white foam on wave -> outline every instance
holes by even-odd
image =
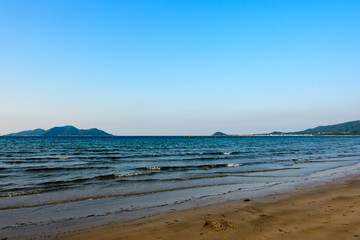
[[[148,170],[161,170],[161,167],[147,167]]]
[[[125,173],[121,174],[113,174],[117,177],[129,177],[141,175],[140,173]]]
[[[230,152],[224,152],[223,155],[230,155],[232,153]]]
[[[227,167],[239,167],[241,165],[239,164],[227,164]]]

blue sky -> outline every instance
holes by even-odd
[[[47,129],[54,126],[71,125],[81,128],[97,127],[118,135],[199,135],[222,131],[229,133],[259,133],[277,130],[290,131],[316,126],[360,119],[360,1],[125,1],[16,1],[2,0],[0,7],[0,134],[41,127]]]

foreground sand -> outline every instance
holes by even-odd
[[[161,216],[142,219],[131,223],[114,224],[80,231],[65,235],[65,239],[183,239],[187,240],[192,239],[295,239],[360,239],[360,177],[356,176],[324,186],[308,187],[296,190],[291,193],[287,193],[262,199],[252,199],[246,202],[231,203],[171,213]]]

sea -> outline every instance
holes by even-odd
[[[76,226],[84,226],[104,224],[111,222],[128,221],[163,212],[175,211],[213,202],[230,201],[238,201],[279,191],[283,188],[292,188],[305,183],[318,182],[345,176],[360,170],[360,137],[285,136],[281,137],[227,138],[147,137],[112,137],[0,137],[0,237],[10,239],[45,236],[73,229]]]

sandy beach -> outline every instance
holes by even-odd
[[[274,195],[259,199],[246,199],[239,202],[231,202],[227,204],[221,204],[210,205],[206,207],[190,209],[185,211],[171,212],[164,215],[149,217],[127,223],[112,224],[94,228],[80,230],[63,235],[63,239],[356,239],[360,237],[360,176],[352,176],[332,183],[319,186],[305,186],[290,192]]]

